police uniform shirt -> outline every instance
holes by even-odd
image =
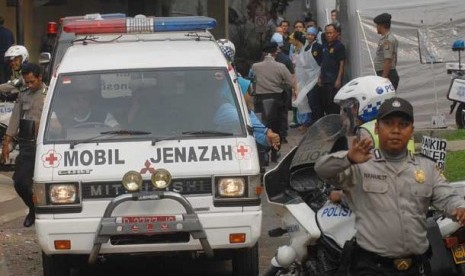
[[[19,93],[18,98],[14,106],[7,130],[6,134],[13,137],[18,133],[20,119],[35,120],[37,128],[42,112],[44,103],[45,95],[46,97],[47,86],[43,83],[42,87],[35,91],[27,90]]]
[[[323,48],[323,53],[321,67],[321,80],[323,84],[334,84],[336,80],[338,75],[340,62],[346,59],[345,46],[338,40],[331,44],[324,43]]]
[[[379,40],[374,63],[375,71],[382,71],[384,66],[384,59],[392,59],[391,69],[395,69],[397,62],[397,56],[398,42],[394,35],[390,32],[389,32]]]
[[[284,64],[275,61],[273,57],[267,54],[262,62],[257,63],[253,64],[252,69],[255,75],[256,79],[256,94],[279,94],[283,92],[285,88],[285,85],[292,86],[293,84],[291,74]]]
[[[343,189],[351,207],[356,215],[356,235],[357,243],[364,249],[386,257],[396,258],[422,254],[426,251],[429,245],[426,235],[426,213],[430,204],[449,215],[458,207],[465,207],[465,202],[447,182],[436,167],[435,162],[420,155],[406,155],[404,159],[397,162],[385,160],[380,150],[374,150],[372,159],[364,163],[358,164],[351,164],[347,158],[347,151],[342,151],[326,155],[319,159],[315,165],[315,169],[319,176],[329,181],[337,187]]]

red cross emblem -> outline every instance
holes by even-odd
[[[148,172],[151,174],[154,174],[155,173],[155,169],[152,167],[151,166],[151,162],[150,164],[149,160],[146,160],[144,164],[145,167],[140,170],[140,174],[144,174]]]
[[[250,159],[251,154],[251,150],[249,146],[241,143],[236,147],[235,146],[236,157],[237,159],[242,160],[246,160]]]
[[[54,168],[58,167],[62,158],[61,154],[58,153],[53,150],[49,150],[47,153],[42,155],[43,166],[46,168]]]

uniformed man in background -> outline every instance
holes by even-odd
[[[389,79],[394,86],[395,89],[397,89],[399,81],[399,77],[398,73],[396,69],[397,62],[398,42],[395,36],[391,32],[391,15],[387,13],[382,13],[374,18],[374,22],[377,28],[377,33],[382,36],[378,43],[378,47],[376,52],[376,56],[374,62],[375,70],[378,76],[381,76]]]
[[[411,103],[401,98],[395,97],[384,101],[379,110],[375,130],[379,137],[379,149],[371,151],[373,144],[370,138],[354,139],[350,150],[332,153],[324,156],[317,161],[315,169],[319,176],[339,188],[343,189],[351,208],[356,214],[356,233],[349,262],[351,275],[374,275],[378,276],[389,275],[431,275],[429,260],[431,251],[427,237],[426,222],[426,214],[430,203],[465,226],[465,202],[447,182],[433,160],[421,155],[410,155],[407,150],[407,145],[413,133],[413,109]]]
[[[33,225],[35,221],[35,217],[32,190],[36,143],[37,132],[46,94],[47,87],[42,81],[42,76],[41,69],[38,64],[29,63],[23,65],[21,73],[25,84],[28,89],[19,93],[18,98],[14,106],[13,110],[3,142],[1,161],[4,162],[9,159],[10,145],[15,137],[19,144],[19,152],[15,164],[15,172],[13,176],[15,190],[29,208],[29,213],[26,217],[23,226],[28,227]]]

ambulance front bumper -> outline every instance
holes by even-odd
[[[36,231],[40,245],[45,254],[90,254],[89,262],[93,263],[99,254],[109,254],[179,251],[202,251],[209,256],[213,255],[213,249],[229,249],[251,247],[257,242],[260,235],[262,210],[210,213],[204,213],[196,214],[186,199],[177,193],[169,192],[158,193],[127,194],[119,196],[110,203],[102,218],[54,219],[48,216],[36,218]],[[187,211],[175,221],[136,223],[126,224],[111,215],[112,211],[121,203],[130,200],[157,200],[164,198],[171,198],[181,203]],[[191,235],[188,240],[181,242],[138,244],[126,244],[122,245],[112,244],[109,237],[124,235],[161,235],[177,232],[187,232]],[[230,234],[244,233],[246,238],[243,243],[231,243]],[[69,240],[71,245],[70,249],[59,250],[55,248],[55,241]]]

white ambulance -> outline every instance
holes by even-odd
[[[38,134],[34,181],[34,197],[36,209],[36,230],[43,257],[44,275],[69,275],[72,267],[83,257],[92,265],[101,259],[123,254],[160,254],[189,252],[193,256],[226,256],[232,259],[233,275],[258,275],[258,240],[261,231],[260,172],[256,148],[246,106],[239,89],[234,71],[229,67],[209,29],[215,27],[216,20],[206,17],[146,17],[141,15],[133,18],[89,19],[69,20],[62,29],[76,36],[52,76]]]

